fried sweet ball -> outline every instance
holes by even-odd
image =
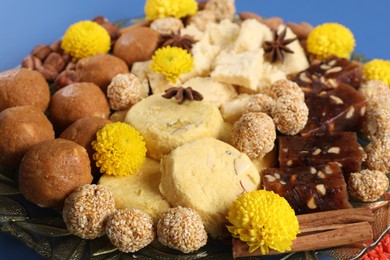
[[[94,139],[95,141],[97,131],[104,127],[107,124],[111,122],[110,120],[98,117],[91,116],[87,116],[77,120],[68,127],[60,134],[59,138],[61,138],[73,141],[82,146],[86,149],[90,159],[91,163],[92,174],[95,176],[100,176],[100,172],[98,168],[95,164],[92,157],[95,152],[93,149],[91,144]]]
[[[56,130],[61,131],[77,120],[85,116],[93,116],[108,119],[110,111],[109,105],[106,97],[102,90],[98,86],[93,83],[73,83],[57,91],[52,97],[50,105],[50,118]]]
[[[83,185],[92,183],[92,179],[90,163],[86,150],[81,146],[72,141],[61,139],[55,139],[42,142],[28,151],[23,158],[19,168],[19,187],[20,191],[25,198],[41,207],[50,207],[55,208],[63,206],[64,201],[74,190]]]
[[[140,61],[145,61],[151,59],[152,55],[158,46],[158,43],[160,38],[160,34],[156,31],[149,28],[143,27],[138,27],[140,28],[135,28],[121,35],[116,42],[113,50],[113,54],[118,57],[122,59],[130,66],[135,62]]]
[[[38,108],[31,106],[19,106],[17,107],[13,107],[6,109],[0,113],[0,164],[7,166],[12,168],[18,166],[25,153],[35,145],[46,140],[54,139],[55,135],[52,125],[45,115]]]
[[[105,94],[107,88],[111,81],[117,74],[121,74],[129,72],[127,64],[121,59],[112,55],[108,54],[98,54],[93,56],[81,59],[76,66],[76,77],[78,82],[90,82],[94,83],[101,88],[101,89]]]
[[[49,86],[45,79],[39,72],[22,68],[5,71],[0,73],[0,112],[10,107],[30,105],[37,107],[42,112],[46,111],[50,100],[50,93]]]

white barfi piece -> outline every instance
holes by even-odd
[[[241,25],[240,33],[237,39],[233,45],[233,52],[238,53],[249,51],[254,51],[262,48],[262,44],[266,41],[271,40],[273,36],[271,31],[268,26],[261,23],[254,19],[249,19],[244,21]]]
[[[226,102],[229,101],[237,96],[237,93],[235,89],[232,85],[220,82],[218,82],[213,79],[209,77],[196,77],[189,80],[182,85],[185,87],[191,87],[202,94],[205,100],[207,100],[219,107]]]
[[[263,61],[263,49],[260,49],[256,51],[245,52],[237,54],[233,53],[229,53],[222,51],[217,57],[215,61],[215,70],[211,73],[211,77],[218,81],[230,84],[242,86],[249,89],[256,90],[257,86],[261,73],[260,73]]]
[[[231,49],[231,48],[233,44],[236,40],[238,36],[240,31],[240,27],[236,24],[227,19],[225,20],[224,20],[219,23],[209,23],[206,28],[206,32],[208,33],[209,39],[210,44],[219,46],[222,49],[227,50]]]

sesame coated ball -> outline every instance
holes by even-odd
[[[304,93],[302,89],[294,82],[286,79],[282,79],[275,82],[268,88],[267,93],[269,96],[276,100],[280,97],[288,95],[297,97],[298,98],[303,101],[304,101]]]
[[[386,107],[376,103],[374,104],[368,104],[368,108],[366,114],[364,118],[364,122],[362,125],[362,131],[365,136],[370,140],[374,140],[386,135],[390,135],[390,107]]]
[[[173,17],[166,17],[164,18],[160,18],[155,20],[150,24],[150,28],[160,33],[161,34],[178,34],[183,27],[184,27],[183,23],[180,19]]]
[[[273,149],[276,136],[276,132],[275,125],[273,121],[269,116],[264,113],[260,112],[250,112],[241,116],[241,117],[234,125],[232,131],[232,145],[240,151],[248,155],[249,158],[253,159],[257,158],[261,158]]]
[[[275,103],[275,102],[270,96],[263,94],[254,94],[249,100],[245,107],[244,113],[249,112],[262,112],[268,115],[271,115],[271,112]]]
[[[389,103],[390,95],[390,88],[383,82],[379,80],[370,80],[360,85],[359,92],[365,96],[368,100],[368,104],[380,104],[384,106],[390,107],[390,101]]]
[[[118,250],[126,253],[131,252],[135,252],[143,248],[149,244],[154,240],[156,232],[154,227],[152,217],[138,209],[131,209],[125,208],[117,210],[114,214],[112,214],[107,223],[106,232],[108,237],[112,244],[119,248]]]
[[[192,25],[196,26],[199,30],[204,31],[206,30],[207,24],[211,23],[216,21],[216,17],[213,11],[209,10],[200,10],[194,15],[189,18],[189,24]]]
[[[134,74],[128,73],[123,74],[119,74],[114,77],[111,82],[107,89],[107,96],[109,100],[110,108],[114,110],[124,110],[129,108],[147,95],[143,93],[143,89],[139,80]]]
[[[235,17],[234,16],[236,10],[234,0],[208,0],[205,5],[205,10],[208,10],[212,11],[215,15],[217,21],[221,21],[225,19],[231,20]]]
[[[370,143],[365,147],[365,151],[367,155],[366,164],[368,169],[373,170],[377,170],[382,171],[387,173],[390,172],[390,135],[385,135],[375,140]]]
[[[308,108],[304,101],[300,100],[297,96],[286,95],[278,98],[274,107],[271,114],[273,118],[275,124],[278,130],[282,133],[288,135],[295,135],[304,128],[308,120],[309,109]]]
[[[115,210],[115,202],[112,194],[108,189],[108,188],[102,185],[89,184],[80,187],[70,194],[65,201],[63,211],[63,219],[69,231],[75,235],[85,239],[93,239],[104,235],[107,221],[109,217]]]
[[[372,202],[378,200],[385,192],[389,186],[389,180],[384,172],[380,171],[366,169],[355,173],[351,173],[348,182],[348,192],[350,196],[363,202]]]
[[[171,208],[163,214],[162,218],[159,220],[157,228],[157,234],[159,242],[171,248],[187,253],[197,250],[207,243],[207,234],[204,228],[200,215],[193,209],[179,206],[174,208]]]

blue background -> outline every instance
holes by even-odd
[[[125,18],[142,16],[144,0],[114,0],[110,1],[96,0],[70,0],[66,1],[60,0],[55,1],[43,0],[2,0],[0,4],[0,71],[10,69],[20,64],[23,58],[38,44],[49,44],[61,37],[69,25],[80,20],[91,19],[99,15],[103,15],[111,21],[115,21]],[[378,58],[390,60],[390,0],[365,1],[361,0],[334,0],[320,1],[298,0],[236,0],[237,11],[250,11],[255,12],[265,17],[280,16],[286,21],[297,22],[306,21],[316,25],[326,22],[337,22],[349,27],[354,34],[357,43],[356,52],[365,54],[368,59]],[[15,239],[0,232],[0,259],[40,259],[33,251],[25,247]]]

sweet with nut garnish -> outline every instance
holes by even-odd
[[[349,208],[352,207],[348,200],[347,186],[342,173],[340,164],[331,162],[320,166],[307,166],[281,169],[279,168],[271,168],[265,169],[262,173],[262,181],[266,190],[273,191],[286,199],[294,210],[296,214],[303,214],[315,212]]]
[[[114,255],[158,248],[173,254],[187,254],[201,256],[199,249],[206,251],[217,242],[209,238],[233,238],[234,255],[241,248],[241,255],[257,255],[327,248],[373,239],[372,214],[370,208],[351,208],[356,203],[375,202],[386,198],[389,184],[386,174],[390,172],[390,91],[387,74],[389,62],[375,61],[364,64],[351,58],[355,40],[349,29],[339,24],[329,23],[314,27],[306,23],[286,23],[279,17],[265,18],[247,12],[235,16],[234,0],[209,0],[199,4],[193,0],[147,0],[145,6],[146,21],[119,30],[102,17],[72,25],[61,40],[49,45],[38,45],[23,62],[21,72],[33,75],[40,83],[37,88],[30,79],[17,80],[17,91],[9,91],[8,72],[0,74],[0,106],[20,106],[26,99],[41,109],[42,122],[50,120],[59,135],[75,142],[58,139],[54,141],[63,144],[55,150],[41,143],[28,150],[20,169],[20,189],[25,197],[41,206],[58,207],[65,201],[63,216],[70,232],[84,239],[93,239],[107,233],[108,238],[119,253],[109,251]],[[23,120],[24,133],[12,136],[20,145],[29,144],[23,137],[39,127],[26,128]],[[69,159],[68,150],[79,151],[80,166]],[[3,144],[0,159],[14,151]],[[48,82],[54,84],[49,110]],[[49,182],[41,179],[41,168],[49,178]],[[17,117],[6,129],[10,129],[19,122]],[[93,184],[90,166],[95,169]],[[42,112],[50,112],[47,120]],[[321,239],[309,239],[318,235]]]
[[[324,165],[330,162],[335,162],[339,163],[347,180],[350,172],[357,172],[361,170],[361,166],[365,155],[362,147],[357,141],[356,133],[350,132],[338,132],[330,134],[326,133],[307,136],[279,136],[279,164],[281,168],[291,168],[303,166],[315,166]]]

